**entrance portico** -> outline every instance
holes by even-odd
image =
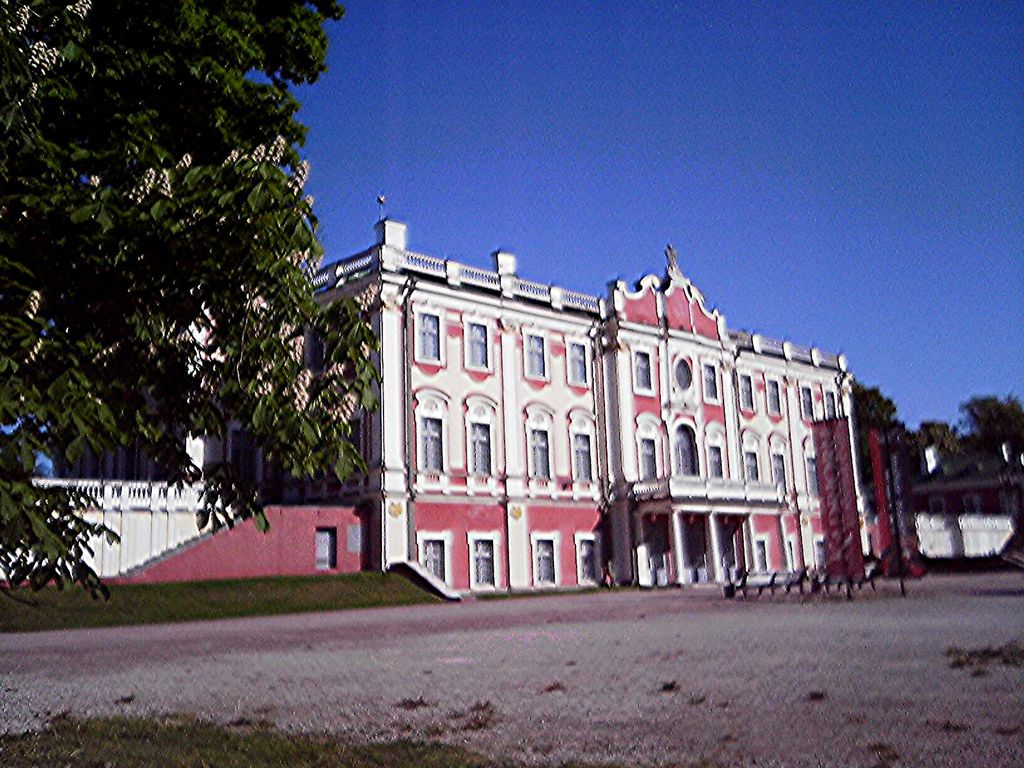
[[[774,486],[723,481],[712,483],[703,481],[700,488],[676,488],[674,480],[664,480],[655,487],[634,489],[633,526],[638,584],[651,587],[673,584],[725,583],[735,578],[740,571],[759,568],[754,549],[753,515],[778,516],[780,537],[782,542],[781,501]]]

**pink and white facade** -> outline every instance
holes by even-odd
[[[724,316],[708,309],[701,292],[674,267],[664,279],[649,274],[635,288],[617,281],[602,298],[521,279],[513,255],[496,252],[492,271],[409,251],[403,223],[379,221],[376,243],[366,251],[324,268],[314,280],[323,301],[349,296],[371,297],[369,318],[379,338],[380,408],[364,417],[360,436],[370,473],[340,488],[324,488],[320,501],[353,506],[368,527],[366,564],[373,568],[416,562],[457,591],[577,587],[612,579],[649,586],[728,580],[732,569],[771,571],[812,567],[821,562],[822,541],[810,425],[813,419],[851,412],[850,382],[844,357],[727,329]]]

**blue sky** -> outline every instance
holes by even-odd
[[[903,420],[957,419],[957,404],[973,394],[1024,394],[1024,5],[1015,2],[925,3],[603,3],[563,2],[410,3],[350,1],[345,20],[330,26],[329,70],[316,86],[299,92],[310,133],[305,150],[329,260],[370,245],[379,192],[388,195],[387,215],[408,222],[411,248],[482,265],[499,246],[517,253],[522,275],[597,294],[616,276],[631,280],[663,269],[665,243],[676,246],[683,269],[733,326],[845,352],[857,377],[894,397]]]

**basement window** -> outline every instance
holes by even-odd
[[[333,527],[329,528],[317,528],[315,536],[316,570],[330,570],[337,567],[337,529]]]

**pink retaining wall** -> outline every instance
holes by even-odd
[[[361,551],[366,549],[366,528],[352,507],[293,506],[289,507],[270,507],[265,510],[271,529],[265,534],[260,532],[250,519],[190,546],[186,545],[179,551],[132,576],[112,579],[111,583],[150,583],[249,578],[264,576],[305,575],[355,572],[361,570],[364,554],[349,551],[349,526],[363,526],[353,533],[353,539],[359,541]],[[317,528],[335,528],[337,545],[335,568],[324,570],[316,568],[315,536]]]

